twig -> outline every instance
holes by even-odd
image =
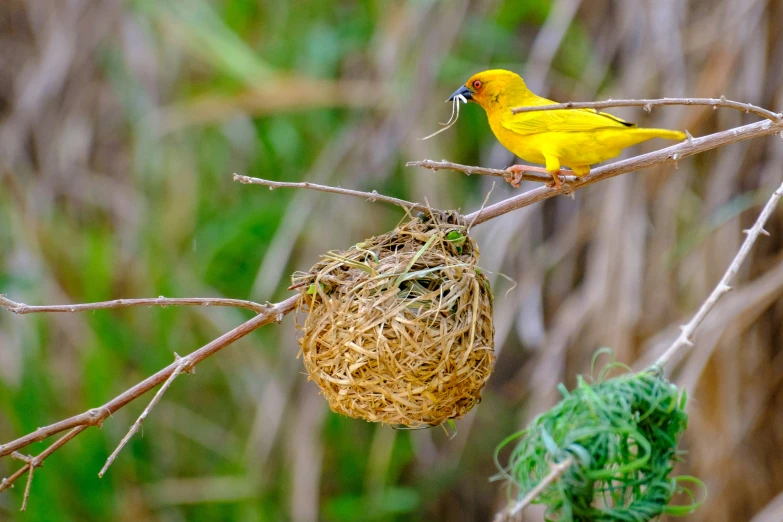
[[[671,162],[675,163],[681,159],[728,144],[777,133],[783,132],[783,123],[776,124],[769,121],[762,121],[697,138],[691,138],[681,143],[659,150],[596,168],[589,174],[563,186],[560,190],[553,187],[539,187],[500,202],[483,209],[474,224],[479,224],[516,210],[561,194],[567,194],[585,186],[626,173],[655,165]],[[479,213],[475,212],[464,216],[467,221],[474,219]]]
[[[719,282],[691,320],[687,324],[682,326],[680,335],[655,362],[654,366],[664,367],[675,355],[678,351],[685,347],[693,346],[693,334],[721,297],[732,289],[729,285],[760,235],[770,235],[763,227],[783,195],[783,184],[771,196],[753,226],[745,231],[746,237],[739,251]]]
[[[541,106],[519,107],[511,109],[514,114],[552,110],[577,109],[599,109],[615,107],[624,107],[635,106],[642,107],[649,113],[654,106],[680,105],[687,106],[693,105],[702,106],[725,107],[744,111],[746,113],[752,113],[777,123],[783,121],[783,113],[779,114],[751,104],[729,100],[722,96],[718,98],[676,98],[611,100],[595,102],[568,102]]]
[[[478,175],[506,177],[511,174],[506,170],[464,165],[451,162],[445,160],[437,161],[426,159],[424,160],[407,162],[405,167],[420,167],[436,171],[442,169],[446,169],[460,171],[470,175],[476,174]],[[532,172],[523,172],[520,179],[524,180],[548,183],[552,181],[551,175],[539,174]],[[574,180],[576,176],[565,176],[565,181],[569,182]]]
[[[20,511],[26,511],[28,501],[33,478],[36,465],[29,464],[28,478],[23,496],[23,499]]]
[[[512,506],[498,513],[495,518],[495,522],[500,522],[513,519],[527,506],[534,500],[550,485],[561,477],[573,463],[573,459],[569,457],[559,463],[552,465],[550,473],[543,479],[521,499]]]
[[[109,467],[114,461],[119,453],[124,447],[133,435],[140,429],[141,425],[149,413],[157,404],[164,393],[168,389],[175,379],[185,368],[186,365],[178,355],[176,360],[180,360],[180,363],[171,374],[158,391],[145,409],[120,442],[114,451],[109,456],[105,464],[98,474],[101,479]]]
[[[29,469],[28,478],[25,489],[23,494],[23,498],[22,505],[20,511],[25,511],[27,506],[27,501],[28,501],[33,478],[36,465],[35,458],[30,456],[26,456],[18,453],[19,452],[13,452],[12,457],[27,463]]]
[[[358,197],[372,201],[380,201],[397,205],[409,210],[428,211],[428,206],[380,194],[377,191],[367,192],[315,184],[307,182],[278,182],[251,177],[239,175],[235,173],[233,177],[234,180],[244,184],[255,184],[269,187],[271,190],[275,188],[301,188]]]
[[[109,301],[83,304],[63,305],[32,306],[12,301],[0,293],[0,306],[16,314],[44,313],[77,312],[106,309],[112,309],[139,306],[212,306],[245,308],[260,313],[266,310],[266,306],[262,304],[243,300],[219,298],[165,298],[121,299]]]
[[[22,455],[17,452],[13,452],[12,456],[27,463],[10,477],[0,480],[0,492],[8,488],[13,487],[14,482],[26,472],[30,471],[31,475],[35,468],[42,466],[44,460],[55,451],[88,427],[87,425],[75,427],[36,457],[27,457]],[[25,511],[27,506],[27,502],[33,478],[29,475],[23,498],[23,502],[20,511]]]
[[[0,491],[12,486],[14,482],[34,465],[39,466],[46,458],[79,433],[90,426],[99,426],[111,415],[153,388],[166,381],[176,372],[192,368],[204,360],[265,324],[281,321],[284,316],[295,308],[298,296],[294,295],[279,303],[264,305],[264,310],[251,319],[184,357],[177,360],[124,392],[103,405],[45,427],[40,428],[20,438],[0,446],[0,457],[10,455],[27,446],[67,430],[71,430],[44,451],[39,456],[9,477],[0,481]],[[149,410],[155,404],[150,403]]]

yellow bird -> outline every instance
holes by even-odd
[[[624,148],[654,138],[683,140],[686,136],[683,132],[663,129],[640,128],[613,115],[591,109],[573,109],[527,112],[515,114],[510,109],[517,107],[548,105],[557,103],[533,94],[519,75],[509,71],[496,69],[477,73],[463,86],[453,93],[449,100],[453,101],[462,97],[476,102],[486,111],[491,129],[501,144],[523,160],[534,163],[545,164],[545,169],[515,164],[507,170],[515,175],[510,182],[518,187],[522,171],[532,171],[549,172],[557,189],[562,186],[559,175],[567,172],[561,170],[561,166],[569,167],[575,176],[584,176],[590,172],[590,165],[618,156]]]

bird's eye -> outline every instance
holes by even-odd
[[[483,83],[479,80],[475,80],[472,84],[473,88],[477,90],[481,88],[482,84]]]

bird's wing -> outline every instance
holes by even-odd
[[[567,110],[541,111],[514,114],[510,112],[502,118],[501,123],[507,129],[518,134],[525,135],[548,132],[569,132],[590,131],[602,128],[613,128],[634,127],[635,124],[627,122],[616,116],[591,109],[569,109]]]

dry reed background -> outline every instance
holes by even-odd
[[[491,65],[518,70],[536,92],[562,101],[631,97],[722,95],[780,111],[783,103],[783,3],[773,0],[478,2],[303,2],[296,7],[277,2],[156,2],[9,0],[0,5],[0,291],[27,303],[72,303],[126,297],[223,295],[260,301],[282,297],[291,271],[308,269],[320,254],[392,228],[401,212],[351,198],[306,192],[275,192],[234,184],[230,172],[383,191],[443,208],[480,206],[492,180],[401,167],[404,162],[427,157],[498,168],[513,160],[494,140],[478,107],[466,107],[456,128],[424,143],[418,140],[449,114],[442,100],[471,73]],[[371,511],[379,519],[487,519],[502,502],[499,488],[485,479],[494,472],[490,456],[499,440],[557,399],[555,385],[587,370],[592,353],[600,346],[612,346],[618,359],[640,367],[662,349],[720,278],[762,202],[783,177],[783,143],[772,137],[726,146],[670,166],[634,173],[512,213],[476,229],[484,268],[509,275],[520,284],[505,298],[502,279],[495,280],[498,363],[479,407],[460,423],[453,441],[438,430],[401,432],[334,416],[302,374],[291,320],[262,330],[175,383],[104,479],[95,474],[143,405],[119,412],[99,431],[87,432],[51,458],[36,475],[29,512],[17,515],[22,488],[0,496],[0,520],[362,519]],[[693,396],[683,472],[702,477],[710,489],[709,502],[687,520],[780,520],[783,465],[777,455],[783,442],[783,220],[779,209],[741,273],[742,280],[707,320],[690,357],[673,375]],[[248,317],[238,310],[197,309],[142,309],[44,317],[0,315],[0,439],[4,441],[102,402],[171,361],[173,351],[188,352]],[[652,110],[616,109],[615,113],[647,125],[686,128],[696,136],[755,120],[736,111],[675,107]],[[493,191],[493,202],[515,192],[505,185]]]

